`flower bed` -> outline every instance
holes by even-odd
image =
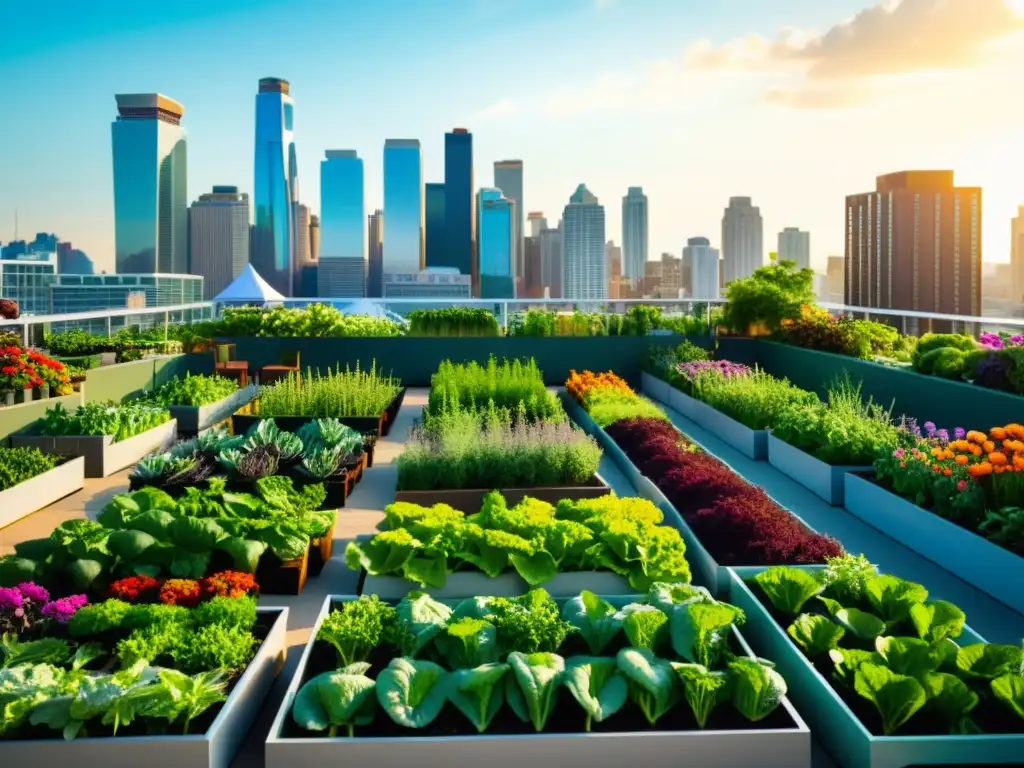
[[[62,498],[84,487],[84,461],[81,457],[67,458],[44,454],[35,448],[0,448],[0,527],[6,526],[27,515],[37,511]]]
[[[35,350],[23,348],[19,345],[11,344],[0,348],[0,406],[8,406],[16,404],[16,396],[21,392],[24,402],[32,399],[31,392],[39,392],[41,398],[48,398],[52,392],[58,395],[70,394],[72,390],[70,378],[63,363],[48,357]]]
[[[929,601],[926,588],[890,575],[881,575],[863,558],[844,557],[830,563],[825,569],[782,568],[744,569],[733,576],[731,598],[748,616],[747,630],[756,651],[769,654],[792,684],[793,697],[830,754],[845,768],[995,763],[1017,763],[1024,747],[1024,675],[1024,649],[986,643],[966,627],[964,611],[945,601]]]
[[[254,581],[239,574],[224,573],[200,582],[140,580],[112,585],[118,597],[89,605],[84,594],[51,600],[46,589],[31,583],[0,589],[0,620],[4,625],[4,667],[0,675],[0,694],[6,703],[0,721],[0,741],[5,759],[23,763],[34,762],[101,764],[121,767],[189,765],[227,767],[271,686],[285,652],[287,609],[256,609]]]
[[[399,598],[411,589],[420,588],[442,597],[469,597],[483,590],[494,595],[498,578],[505,595],[516,595],[531,587],[543,586],[556,595],[573,594],[597,579],[614,595],[645,591],[653,581],[689,581],[690,575],[684,544],[677,530],[663,525],[663,513],[646,500],[613,497],[560,502],[556,506],[528,497],[510,508],[498,492],[490,492],[478,513],[468,515],[442,504],[430,508],[399,502],[387,506],[379,533],[367,541],[350,543],[345,553],[348,567],[366,572],[361,592]]]
[[[272,729],[266,747],[267,765],[277,768],[335,763],[392,765],[404,759],[462,765],[480,763],[510,768],[524,760],[547,766],[560,753],[594,764],[678,765],[680,753],[700,765],[810,766],[809,733],[785,697],[786,682],[766,664],[752,656],[734,626],[742,623],[742,613],[685,584],[660,584],[643,597],[602,599],[587,591],[560,604],[540,589],[517,598],[475,597],[459,603],[440,603],[421,593],[411,593],[394,607],[375,598],[328,598]]]

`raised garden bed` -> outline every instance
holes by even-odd
[[[527,496],[553,504],[566,499],[574,500],[600,497],[611,493],[611,489],[599,475],[595,475],[586,485],[574,486],[497,489],[505,498],[509,504],[516,504]],[[395,502],[409,502],[424,506],[431,506],[435,504],[446,504],[461,511],[476,510],[480,508],[487,493],[494,489],[444,489],[440,490],[408,491],[395,491]]]
[[[284,595],[297,595],[301,594],[309,574],[310,545],[301,556],[292,560],[283,561],[268,550],[261,558],[256,568],[255,577],[263,594]]]
[[[90,478],[106,477],[134,464],[149,453],[167,450],[175,442],[177,434],[177,422],[172,419],[140,434],[115,443],[112,435],[92,436],[49,436],[26,434],[10,436],[12,447],[33,447],[51,455],[80,456],[85,460],[85,477]]]
[[[812,456],[769,434],[768,439],[768,460],[771,465],[801,485],[832,506],[840,506],[844,504],[847,473],[867,470],[871,467],[859,466],[836,466],[828,464]]]
[[[311,539],[307,569],[307,573],[309,577],[315,577],[319,576],[327,562],[331,559],[333,552],[334,537],[333,531],[329,531],[324,537]]]
[[[1019,612],[1024,612],[1024,558],[932,512],[920,507],[874,483],[872,474],[847,474],[845,508],[853,515],[966,582]]]
[[[0,529],[57,501],[83,488],[85,473],[85,460],[81,457],[73,457],[65,460],[53,468],[0,492]]]
[[[195,434],[201,431],[215,426],[229,419],[238,409],[252,400],[258,394],[258,387],[250,385],[221,400],[201,406],[194,406],[172,405],[167,407],[171,414],[178,422],[179,432],[183,434]]]
[[[205,733],[192,735],[116,736],[108,738],[81,737],[66,741],[60,737],[36,740],[2,740],[0,746],[6,765],[79,765],[109,768],[182,768],[229,768],[248,732],[263,707],[263,703],[285,662],[288,608],[258,608],[258,618],[271,622],[269,630],[245,671],[238,680]]]
[[[399,576],[374,576],[362,571],[359,580],[358,592],[362,595],[378,595],[381,599],[398,601],[411,591],[422,589],[439,600],[462,599],[484,594],[500,597],[513,597],[526,593],[531,587],[516,572],[506,572],[492,578],[481,572],[457,572],[449,575],[443,588],[424,588]],[[635,592],[625,578],[609,571],[561,572],[542,587],[555,598],[575,596],[585,589],[602,595],[627,595]]]
[[[393,425],[406,393],[404,386],[385,410],[377,416],[353,417],[333,417],[347,426],[365,434],[371,434],[381,437],[387,436]],[[244,434],[258,422],[266,418],[259,415],[258,396],[247,409],[245,413],[236,412],[231,416],[234,434]],[[317,418],[312,416],[274,416],[274,420],[280,429],[290,432],[297,432],[301,427]]]

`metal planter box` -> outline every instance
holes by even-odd
[[[59,737],[44,740],[4,741],[2,748],[6,765],[68,765],[101,766],[105,768],[164,768],[229,768],[248,731],[263,707],[263,703],[285,661],[288,608],[259,608],[258,613],[264,616],[276,615],[271,629],[205,734],[156,736],[117,736],[106,738],[82,738],[66,741]]]
[[[365,573],[361,579],[360,594],[367,595],[377,594],[383,600],[401,600],[411,591],[425,591],[437,599],[461,599],[478,596],[515,597],[526,593],[532,588],[514,571],[509,571],[492,578],[481,572],[466,571],[449,574],[443,588],[422,587],[399,576],[373,576]],[[574,597],[584,590],[606,595],[623,595],[635,593],[626,579],[614,573],[605,571],[560,573],[541,587],[554,597]]]
[[[216,402],[201,406],[170,406],[168,409],[177,421],[179,432],[186,434],[194,434],[217,425],[231,417],[235,411],[252,400],[258,393],[258,387],[253,384],[237,391],[231,395]]]
[[[641,390],[643,394],[666,405],[670,405],[670,401],[671,393],[674,388],[671,384],[647,372],[641,373]]]
[[[974,533],[930,512],[858,475],[848,474],[846,480],[846,509],[853,515],[968,583],[1024,615],[1024,559]]]
[[[847,473],[852,472],[870,470],[868,466],[836,466],[830,465],[810,455],[769,434],[768,439],[768,460],[771,465],[809,490],[817,496],[833,506],[843,506]]]
[[[678,390],[673,390],[671,398],[671,404],[673,408],[683,414],[692,421],[710,432],[733,448],[752,460],[763,461],[768,458],[768,434],[766,430],[753,430],[707,404]]]
[[[638,488],[643,481],[643,476],[622,450],[602,428],[598,426],[582,406],[564,390],[560,393],[564,408],[569,418],[585,432],[595,438],[605,454],[610,457],[616,466],[625,476],[634,488]]]
[[[67,460],[50,470],[0,492],[0,529],[26,516],[42,509],[84,487],[84,460],[81,456]]]
[[[45,453],[66,456],[83,456],[85,461],[85,477],[90,478],[106,477],[134,464],[150,453],[169,449],[177,439],[177,422],[173,418],[170,421],[120,442],[113,442],[113,436],[69,436],[11,435],[12,447],[35,447]]]
[[[805,714],[814,734],[842,768],[904,768],[908,766],[1001,764],[1020,765],[1024,749],[1024,735],[920,736],[877,736],[867,730],[826,680],[803,655],[743,581],[762,570],[762,567],[735,570],[731,577],[731,602],[746,613],[744,630],[756,652],[773,660],[787,681],[790,695],[800,711]],[[966,627],[960,639],[963,644],[985,641]]]
[[[326,765],[393,766],[408,764],[437,765],[486,765],[490,768],[521,768],[525,765],[643,765],[647,768],[676,768],[681,764],[722,768],[810,768],[810,731],[787,699],[781,705],[793,723],[790,728],[723,731],[586,733],[507,735],[431,736],[419,737],[289,738],[281,736],[295,696],[301,685],[317,632],[332,603],[355,599],[351,597],[328,596],[266,741],[265,764],[269,768],[319,768]],[[751,651],[738,632],[736,636],[744,651]],[[388,716],[380,711],[378,717]]]

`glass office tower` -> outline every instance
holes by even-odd
[[[321,163],[321,179],[320,254],[317,277],[317,296],[322,298],[363,297],[366,292],[364,173],[363,162],[354,150],[327,150],[325,159]]]
[[[517,229],[515,203],[504,196],[499,189],[483,188],[477,196],[479,271],[480,298],[493,299],[515,298],[515,238]]]
[[[443,266],[446,255],[445,187],[443,183],[426,183],[425,188],[425,261],[428,268],[432,267]]]
[[[387,139],[384,148],[384,210],[383,233],[383,273],[416,273],[425,266],[424,255],[424,189],[422,177],[422,160],[420,142],[416,139]]]
[[[181,104],[161,94],[116,94],[118,116],[112,125],[112,151],[115,225],[115,268],[118,273],[187,273],[188,241],[187,156],[186,134],[180,123],[184,109]]]
[[[494,162],[494,187],[500,190],[505,197],[515,203],[516,209],[515,223],[516,227],[515,240],[515,275],[521,284],[525,284],[524,245],[525,232],[524,227],[525,210],[523,203],[523,162],[519,160],[504,160]]]
[[[254,194],[255,221],[252,238],[252,266],[269,284],[286,297],[294,295],[293,274],[296,245],[296,223],[298,196],[296,153],[294,141],[294,104],[287,81],[276,78],[260,79],[256,103]]]
[[[473,253],[473,247],[476,239],[474,206],[473,137],[466,129],[456,128],[445,134],[445,251],[443,257],[430,266],[457,268],[462,274],[476,275]]]

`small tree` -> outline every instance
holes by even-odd
[[[793,261],[783,261],[756,269],[751,276],[733,281],[727,286],[726,293],[727,302],[723,309],[722,324],[732,332],[748,334],[759,326],[768,332],[778,331],[784,320],[795,320],[800,318],[803,306],[814,304],[813,279],[813,270],[808,268],[798,269]]]

